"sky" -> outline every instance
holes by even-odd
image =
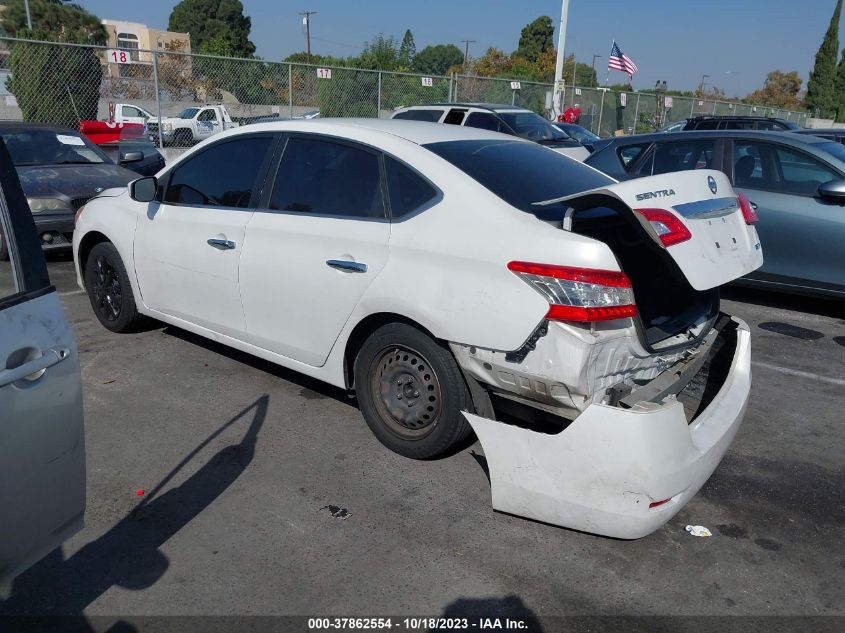
[[[798,71],[805,83],[836,3],[832,0],[683,0],[570,0],[566,48],[567,54],[574,52],[578,61],[591,64],[594,55],[602,55],[595,63],[600,82],[604,82],[608,55],[614,39],[640,69],[632,81],[635,89],[653,87],[656,80],[665,80],[671,90],[695,90],[706,73],[708,86],[719,86],[730,96],[744,96],[761,86],[770,70]],[[257,54],[268,60],[279,60],[293,52],[305,50],[305,33],[299,11],[318,11],[311,19],[312,53],[350,57],[360,52],[363,44],[379,33],[401,39],[406,29],[412,30],[418,51],[430,44],[453,43],[463,50],[462,40],[471,39],[470,56],[481,56],[488,47],[497,47],[509,53],[516,49],[522,27],[540,15],[549,15],[557,26],[561,9],[561,0],[423,0],[242,0],[246,14],[252,18],[251,40],[257,45]],[[141,2],[115,2],[111,0],[75,0],[101,18],[141,22],[155,28],[165,28],[175,0],[148,0]],[[610,72],[610,83],[623,83],[627,77],[621,72]],[[840,45],[845,45],[845,33],[840,28]]]

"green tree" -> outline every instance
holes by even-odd
[[[828,28],[821,45],[816,55],[814,67],[808,80],[806,102],[808,107],[814,110],[818,110],[820,116],[824,118],[832,118],[836,115],[839,99],[836,92],[837,74],[837,60],[839,48],[838,34],[842,5],[842,0],[838,0]]]
[[[405,33],[399,49],[398,60],[398,64],[401,70],[406,71],[411,70],[416,53],[416,48],[413,34],[409,28]]]
[[[800,95],[802,80],[797,71],[787,72],[776,70],[767,74],[763,87],[749,94],[744,100],[749,103],[788,109],[800,109],[803,105]]]
[[[53,123],[77,128],[80,120],[97,118],[102,72],[101,62],[95,49],[17,42],[11,44],[7,64],[12,73],[5,86],[16,97],[25,121]],[[3,29],[20,37],[66,43],[85,44],[105,44],[108,35],[97,17],[76,5],[44,0],[29,0],[33,27],[31,31],[26,27],[26,15],[22,0],[9,0],[2,18]]]
[[[836,121],[839,122],[845,122],[845,49],[843,49],[841,58],[837,70],[835,91],[838,99]]]
[[[218,49],[222,46],[236,57],[253,57],[256,47],[249,39],[251,27],[251,19],[243,14],[243,5],[240,0],[182,0],[173,9],[169,17],[168,30],[178,32],[189,33],[195,50],[201,52],[208,52],[206,44]]]
[[[551,18],[547,16],[541,16],[536,19],[527,25],[522,29],[516,54],[526,59],[531,62],[536,62],[540,54],[553,48],[553,44],[554,26]]]
[[[363,49],[357,61],[354,65],[361,68],[376,70],[396,70],[399,65],[399,47],[394,37],[386,37],[380,33],[369,42],[365,44]]]
[[[426,46],[415,56],[413,64],[413,70],[419,73],[435,75],[442,75],[446,73],[449,68],[462,64],[464,55],[458,47],[453,44],[441,44],[432,46]]]

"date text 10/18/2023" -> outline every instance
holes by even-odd
[[[432,629],[444,630],[525,630],[529,628],[527,622],[518,618],[471,618],[411,617],[401,618],[334,617],[330,618],[308,618],[308,631],[329,630],[396,630],[421,631]]]

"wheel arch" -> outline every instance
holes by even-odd
[[[114,243],[110,238],[100,231],[92,230],[85,234],[80,241],[78,252],[79,269],[84,279],[85,270],[88,258],[92,249],[99,243],[107,242]]]

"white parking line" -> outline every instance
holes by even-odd
[[[751,365],[797,377],[810,379],[838,386],[845,386],[845,380],[819,375],[812,373],[788,368],[763,362],[756,361],[752,361]]]

